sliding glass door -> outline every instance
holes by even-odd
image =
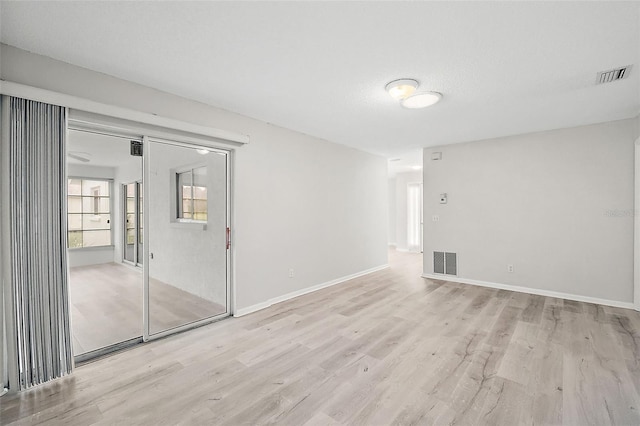
[[[147,337],[161,335],[187,327],[211,318],[227,316],[229,311],[228,236],[229,218],[228,211],[228,173],[229,153],[225,151],[168,142],[148,141],[145,146],[145,161],[147,172],[146,214],[148,258],[146,264],[147,305],[146,314],[148,329]]]

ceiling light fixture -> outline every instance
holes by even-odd
[[[395,80],[389,83],[385,86],[385,90],[396,100],[401,100],[406,98],[414,94],[419,84],[417,80],[411,79],[398,79],[400,80]]]
[[[406,108],[412,109],[423,108],[430,106],[440,101],[442,94],[435,92],[421,92],[408,97],[401,100],[401,105]]]
[[[199,154],[203,155],[207,155],[210,151],[207,149],[205,149],[201,148],[196,150]]]
[[[413,79],[400,79],[389,82],[385,87],[385,90],[395,99],[400,101],[401,105],[406,108],[411,109],[424,108],[433,105],[442,99],[442,95],[441,93],[429,91],[416,93],[419,86],[418,80]]]

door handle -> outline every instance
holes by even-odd
[[[230,248],[230,229],[228,226],[226,229],[226,249],[229,250]]]

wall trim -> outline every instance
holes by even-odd
[[[246,307],[238,309],[233,313],[233,317],[240,317],[269,307],[275,304],[279,303],[307,294],[332,286],[366,275],[389,268],[389,263],[358,272],[316,285],[299,290],[275,297],[263,302]]]
[[[621,308],[630,309],[635,309],[634,303],[617,301],[565,293],[548,290],[539,289],[510,285],[477,280],[445,275],[422,273],[423,278],[466,284],[511,291],[550,297],[565,299],[569,300],[596,304]]]
[[[83,98],[34,87],[0,79],[0,94],[5,95],[24,98],[36,101],[67,107],[72,109],[131,121],[185,132],[196,135],[209,137],[223,141],[228,141],[240,144],[249,143],[249,136],[233,132],[195,124],[117,106],[102,103]]]

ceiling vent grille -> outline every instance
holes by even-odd
[[[631,70],[632,65],[627,66],[611,70],[599,72],[596,78],[596,84],[601,84],[608,83],[626,78],[629,74]]]

